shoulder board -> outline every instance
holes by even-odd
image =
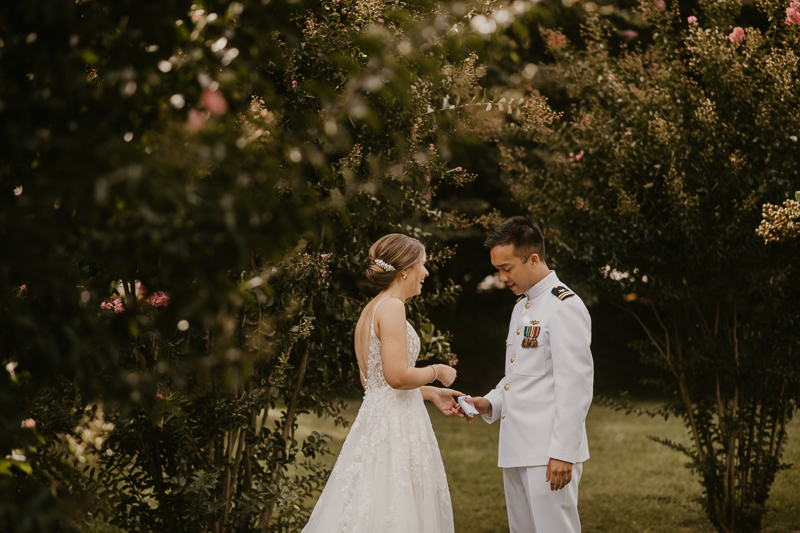
[[[561,286],[557,286],[550,292],[560,300],[564,300],[570,297],[575,295],[575,293],[565,287]]]
[[[516,303],[520,302],[523,298],[525,298],[526,295],[524,294],[520,296],[516,301]]]

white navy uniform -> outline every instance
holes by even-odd
[[[492,403],[492,412],[482,416],[487,423],[501,422],[498,466],[504,469],[504,481],[510,529],[511,533],[580,533],[580,523],[577,510],[577,495],[583,462],[589,458],[585,421],[591,402],[593,387],[593,362],[590,349],[591,337],[591,319],[583,301],[559,281],[556,272],[552,272],[527,291],[514,308],[506,341],[505,376],[493,390],[484,397]],[[560,491],[551,491],[546,478],[546,467],[550,458],[573,463],[572,481]]]

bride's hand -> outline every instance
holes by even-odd
[[[457,374],[456,369],[448,365],[440,364],[436,365],[437,374],[437,378],[445,387],[449,387],[455,380]]]
[[[429,399],[441,412],[447,416],[453,416],[466,417],[453,397],[464,396],[466,395],[462,392],[451,389],[445,388],[429,387]]]

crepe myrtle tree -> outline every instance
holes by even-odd
[[[668,399],[649,414],[682,418],[688,431],[687,441],[656,440],[686,454],[703,487],[701,501],[711,523],[720,532],[759,531],[774,478],[787,466],[781,459],[786,443],[786,424],[795,411],[800,389],[798,318],[796,247],[774,244],[767,248],[754,230],[760,224],[761,204],[785,198],[787,190],[797,190],[800,119],[796,109],[800,36],[795,2],[757,1],[759,27],[739,27],[739,2],[699,2],[696,12],[679,13],[676,3],[642,1],[638,11],[644,44],[621,45],[613,40],[614,30],[594,17],[584,26],[585,50],[577,50],[560,32],[545,32],[548,46],[556,61],[556,72],[575,105],[554,128],[537,138],[519,134],[504,139],[504,171],[511,178],[515,195],[531,214],[544,222],[553,264],[630,314],[641,326],[648,340],[640,345],[643,360],[660,368],[664,378],[657,381]]]
[[[370,242],[396,230],[428,241],[437,227],[455,223],[435,207],[435,190],[443,183],[465,183],[475,177],[450,158],[463,130],[457,126],[479,108],[487,119],[512,112],[534,128],[544,111],[538,99],[497,102],[479,92],[474,46],[515,17],[508,9],[496,16],[488,8],[417,3],[413,10],[385,2],[192,2],[169,0],[153,5],[127,1],[76,1],[5,3],[0,10],[0,276],[0,343],[4,348],[0,384],[0,529],[12,531],[100,530],[147,531],[298,530],[309,514],[302,503],[328,476],[317,460],[330,438],[317,432],[296,439],[297,417],[304,413],[333,417],[344,425],[337,393],[352,391],[357,380],[351,341],[355,320],[371,293],[362,280]],[[408,310],[423,340],[423,357],[454,361],[446,337],[425,318],[425,307],[450,302],[457,287],[441,279]],[[435,266],[454,251],[431,245],[428,258]]]

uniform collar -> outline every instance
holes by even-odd
[[[527,300],[530,301],[535,299],[554,287],[558,285],[559,281],[555,271],[551,269],[550,273],[529,289],[525,294],[527,296]]]

